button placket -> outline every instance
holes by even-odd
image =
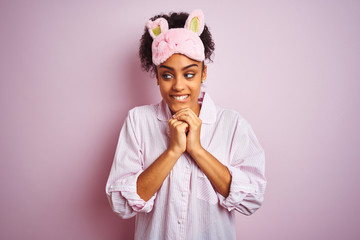
[[[180,213],[181,218],[179,219],[178,220],[178,225],[180,225],[180,239],[185,239],[186,235],[186,222],[188,206],[188,202],[187,193],[189,193],[190,187],[191,167],[191,158],[189,159],[188,153],[184,153],[183,156],[187,161],[184,161],[183,169],[184,173],[183,183],[182,183],[180,191],[181,199],[181,215]]]

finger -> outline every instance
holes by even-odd
[[[196,123],[195,119],[191,116],[190,116],[187,114],[183,114],[179,116],[175,119],[186,122],[187,123],[191,126],[194,126]]]
[[[173,118],[176,118],[176,116],[184,112],[186,112],[190,110],[191,111],[193,111],[189,108],[184,108],[182,109],[181,109],[174,114],[173,113]]]
[[[176,121],[179,121],[176,119],[172,119],[168,120],[168,124],[170,128]]]
[[[172,124],[174,125],[171,125],[175,128],[180,125],[184,123],[183,121],[178,121]]]
[[[192,111],[187,111],[179,114],[175,119],[182,120],[188,122],[191,126],[201,125],[202,122],[200,118]]]
[[[184,115],[188,115],[194,118],[194,119],[198,119],[198,116],[189,108],[185,109],[184,109],[174,114],[173,117],[174,118],[176,119],[177,118],[180,116]]]
[[[178,114],[175,118],[175,119],[180,116],[185,115],[189,116],[195,119],[198,119],[199,118],[193,111],[189,110],[190,111],[185,111],[183,112]]]
[[[171,121],[169,121],[169,126],[173,128],[174,128],[183,123],[187,123],[185,122],[180,120],[174,119]]]
[[[180,120],[173,118],[175,119],[170,119],[169,118],[168,123],[172,125],[180,121]]]
[[[172,118],[168,120],[169,125],[170,124],[176,121],[176,119],[174,118]]]
[[[189,127],[189,125],[185,122],[181,122],[177,127],[178,129],[179,127],[181,131],[185,133],[188,131]]]

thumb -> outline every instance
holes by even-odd
[[[185,122],[182,123],[183,128],[184,129],[182,129],[184,133],[187,133],[189,128],[189,125]]]

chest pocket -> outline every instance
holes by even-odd
[[[218,203],[218,199],[217,194],[209,179],[207,177],[203,172],[199,171],[198,173],[197,180],[197,198],[202,200],[206,201],[211,204],[216,204]]]

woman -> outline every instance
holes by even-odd
[[[135,239],[236,239],[234,209],[248,216],[253,213],[262,205],[266,182],[264,174],[265,160],[264,153],[250,125],[235,111],[217,107],[207,93],[201,91],[201,85],[206,78],[207,70],[204,60],[209,60],[214,48],[210,32],[204,23],[204,17],[201,10],[195,10],[189,15],[185,13],[154,16],[147,24],[141,40],[140,55],[143,67],[154,72],[160,89],[162,101],[158,104],[136,107],[130,110],[121,131],[112,167],[106,187],[106,192],[113,210],[124,218],[136,217]]]

